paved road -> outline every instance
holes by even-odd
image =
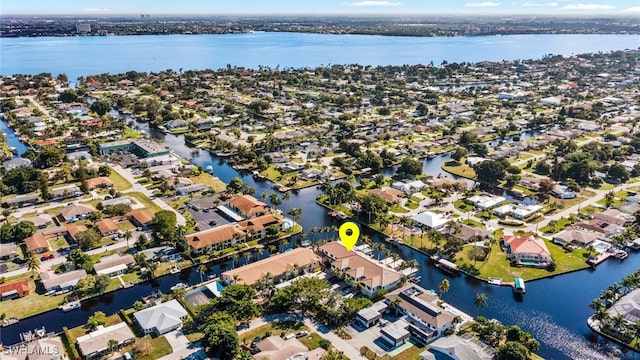
[[[173,349],[172,353],[163,357],[159,358],[159,360],[170,360],[185,359],[191,355],[195,353],[200,353],[197,355],[193,357],[201,359],[206,357],[202,351],[201,353],[202,348],[199,342],[191,344],[186,337],[182,332],[181,329],[170,332],[164,335],[167,340]]]
[[[132,188],[124,191],[121,193],[125,194],[133,192],[139,192],[150,198],[156,205],[165,210],[173,211],[176,215],[177,225],[186,225],[186,220],[184,216],[160,199],[158,198],[154,198],[153,192],[138,182],[134,177],[130,169],[122,167],[118,165],[111,165],[112,169],[119,173],[122,176],[130,183],[132,184]]]

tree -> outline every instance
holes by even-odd
[[[12,238],[14,242],[20,242],[26,238],[29,237],[35,233],[37,229],[33,222],[29,221],[21,221],[21,222],[12,227]]]
[[[132,237],[132,232],[129,230],[128,230],[124,233],[124,237],[127,243],[127,248],[131,247],[129,245],[129,241]]]
[[[202,263],[199,267],[198,265],[197,271],[198,271],[200,275],[200,279],[202,283],[203,281],[203,274],[207,272],[208,270],[207,266],[203,264]]]
[[[462,147],[459,147],[455,149],[451,155],[451,158],[456,161],[458,162],[464,157],[468,154],[468,150]]]
[[[173,244],[176,240],[176,228],[177,224],[176,215],[173,211],[167,210],[162,210],[156,213],[152,221],[153,236],[156,241],[160,243],[165,242]]]
[[[105,325],[106,323],[106,315],[104,312],[100,311],[96,311],[93,315],[90,316],[87,322],[87,326],[91,329],[95,329],[100,325]]]
[[[247,186],[240,178],[236,177],[235,177],[230,180],[230,181],[226,188],[227,192],[234,194],[243,193],[244,193],[247,187]]]
[[[76,102],[80,99],[74,89],[67,89],[62,92],[59,96],[59,100],[62,102],[67,103]]]
[[[293,209],[292,207],[288,213],[289,215],[293,216],[294,220],[298,223],[300,219],[303,212],[304,211],[300,208],[296,208],[294,207]]]
[[[477,164],[473,167],[477,175],[477,180],[481,182],[489,183],[493,184],[505,178],[505,169],[504,165],[500,162],[495,160],[486,160]]]
[[[32,277],[36,278],[35,277],[35,272],[40,269],[40,264],[41,266],[40,260],[37,256],[32,250],[28,250],[26,253],[26,265],[28,270],[32,272]]]
[[[497,354],[499,360],[527,360],[529,357],[529,350],[523,345],[517,342],[512,341],[508,341],[498,349]]]
[[[48,179],[48,175],[44,172],[40,172],[39,174],[40,188],[41,193],[40,195],[43,199],[44,200],[50,200],[52,196],[51,195],[49,189]]]
[[[474,306],[475,306],[478,313],[480,309],[486,308],[488,304],[487,301],[487,296],[483,293],[478,293],[474,298]]]
[[[111,109],[111,105],[107,102],[103,100],[98,100],[91,104],[90,109],[91,111],[96,113],[100,116],[102,116],[109,112]]]
[[[474,265],[475,267],[477,261],[480,260],[484,260],[486,256],[486,252],[485,251],[482,247],[478,246],[474,246],[469,252],[468,255],[469,259],[474,261]]]
[[[534,168],[536,173],[542,175],[548,175],[551,171],[551,167],[544,159],[537,161]]]
[[[401,176],[416,176],[422,174],[422,164],[420,161],[405,157],[401,162],[397,169],[397,173]]]
[[[40,168],[48,168],[60,164],[63,160],[65,156],[65,151],[53,145],[51,146],[46,146],[42,147],[37,155],[33,160],[35,167]]]
[[[97,247],[100,242],[101,238],[102,238],[99,232],[92,228],[87,230],[83,231],[77,233],[75,237],[78,245],[82,250],[86,250],[91,249]]]
[[[438,287],[438,288],[440,292],[440,298],[442,298],[444,294],[448,292],[450,288],[450,282],[447,280],[449,279],[443,279],[440,283]]]
[[[610,166],[607,172],[607,175],[611,178],[624,183],[625,182],[630,179],[630,174],[628,170],[627,170],[625,166],[619,163],[615,163],[611,165]]]
[[[208,325],[203,331],[204,335],[201,341],[206,351],[210,356],[214,356],[222,360],[234,360],[239,350],[239,343],[237,334],[235,330],[229,326],[221,324],[217,324]]]
[[[93,262],[90,255],[86,254],[82,250],[78,249],[73,249],[67,257],[67,260],[73,263],[75,267],[79,269],[81,268],[87,271],[91,271],[93,268]]]
[[[271,193],[269,197],[269,200],[272,205],[277,209],[277,205],[278,207],[281,203],[281,200],[277,194],[275,193]]]

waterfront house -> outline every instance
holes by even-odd
[[[285,230],[285,222],[281,219],[276,218],[273,214],[266,214],[261,216],[250,218],[239,222],[238,225],[248,234],[252,234],[252,238],[263,238],[266,236],[267,230],[270,226],[276,226],[280,232]]]
[[[477,209],[481,210],[485,210],[493,208],[500,205],[506,201],[505,197],[500,196],[488,195],[475,195],[467,199],[469,202],[474,205]]]
[[[404,180],[400,181],[392,182],[391,187],[401,191],[407,194],[412,194],[420,191],[426,187],[426,184],[419,180]]]
[[[577,228],[572,227],[568,227],[557,233],[553,235],[552,242],[563,246],[570,245],[581,247],[586,247],[601,236],[596,233]]]
[[[265,203],[258,200],[254,197],[250,195],[239,195],[229,201],[228,206],[233,210],[240,213],[248,218],[257,216],[265,214],[269,211],[269,207]]]
[[[237,226],[230,224],[224,224],[226,225],[219,226],[209,229],[191,234],[186,236],[187,242],[192,248],[198,254],[208,250],[220,250],[246,241],[246,233]]]
[[[323,174],[321,170],[313,168],[303,170],[300,174],[300,178],[303,180],[309,180],[316,179],[320,178]]]
[[[445,227],[445,226],[450,219],[446,215],[429,211],[424,212],[416,215],[414,215],[411,219],[416,222],[418,226],[427,228],[428,229],[439,230]]]
[[[267,153],[263,156],[266,158],[268,157],[271,161],[269,162],[274,163],[278,163],[280,164],[285,163],[289,161],[289,157],[285,155],[281,152],[270,152],[272,153]]]
[[[208,129],[214,126],[214,120],[210,118],[197,118],[194,123],[198,129]]]
[[[455,360],[496,360],[495,349],[472,336],[465,335],[461,336],[451,335],[450,336],[442,337],[430,343],[430,349],[423,351],[420,355],[420,360],[431,360],[440,359],[433,352],[443,354],[448,358]]]
[[[134,267],[136,263],[132,255],[128,254],[124,255],[115,254],[113,255],[101,258],[98,263],[94,264],[93,268],[97,275],[107,275],[110,277],[121,275],[127,272]]]
[[[544,267],[551,263],[552,260],[551,255],[546,245],[543,240],[532,235],[524,236],[519,236],[505,235],[503,239],[508,258],[518,265],[540,267]]]
[[[114,186],[113,182],[107,177],[98,177],[86,180],[86,184],[89,191],[93,190],[97,188],[110,188]]]
[[[640,319],[640,288],[638,288],[625,295],[614,303],[607,311],[612,319],[616,316],[622,315],[626,321],[632,324],[637,324]]]
[[[143,209],[136,209],[129,212],[125,215],[134,225],[138,227],[142,227],[143,229],[147,229],[151,226],[154,216],[150,211]]]
[[[588,221],[583,221],[575,225],[575,227],[581,229],[593,232],[598,234],[606,239],[610,239],[614,236],[619,234],[623,232],[623,227],[615,224],[611,224],[605,221],[595,218]]]
[[[188,127],[188,123],[184,120],[180,119],[177,119],[169,121],[166,124],[166,128],[172,130],[185,129]]]
[[[369,193],[380,196],[383,199],[389,204],[401,202],[399,201],[404,197],[404,192],[400,190],[388,187],[385,187],[380,189],[373,189],[369,190]]]
[[[59,336],[55,336],[51,333],[49,333],[44,336],[31,339],[30,341],[19,344],[17,349],[10,347],[4,349],[2,356],[2,360],[67,360],[68,358],[65,353],[63,344]]]
[[[447,227],[444,233],[448,234],[463,241],[464,243],[468,243],[476,241],[482,241],[486,239],[490,238],[491,234],[488,230],[481,228],[476,227],[465,224],[459,224],[459,231],[455,231],[455,227]]]
[[[612,208],[604,210],[603,212],[597,212],[593,214],[594,219],[597,219],[608,223],[613,224],[624,227],[632,224],[636,221],[635,216],[623,213],[617,209]]]
[[[187,312],[180,304],[177,300],[174,299],[157,305],[152,307],[135,312],[133,315],[136,321],[140,326],[145,334],[155,334],[159,336],[176,329],[182,325],[182,321],[187,318]]]
[[[293,172],[298,171],[304,168],[304,165],[296,162],[291,162],[291,161],[277,166],[276,168],[282,173],[289,173]]]
[[[14,281],[7,282],[0,284],[0,301],[21,297],[28,296],[30,291],[27,279],[22,278]]]
[[[259,280],[269,281],[274,283],[278,283],[285,280],[303,273],[311,273],[320,266],[321,258],[308,248],[297,248],[290,251],[280,254],[230,270],[223,272],[221,276],[222,280],[228,284],[242,284],[253,285]]]
[[[62,210],[61,214],[64,220],[68,222],[73,222],[84,218],[88,214],[96,210],[92,206],[88,205],[72,203],[66,206],[66,208]]]
[[[84,358],[89,359],[94,359],[111,352],[111,346],[110,342],[113,340],[117,342],[117,347],[125,346],[131,344],[135,341],[135,335],[125,322],[120,322],[120,323],[106,327],[100,326],[94,331],[82,336],[78,337],[76,341],[77,346]]]
[[[57,274],[50,270],[39,272],[39,280],[45,290],[49,291],[53,290],[58,291],[70,290],[77,284],[79,280],[87,276],[87,272],[83,269],[79,269]]]
[[[445,331],[454,325],[454,315],[439,305],[440,301],[439,297],[432,291],[428,291],[415,284],[411,284],[391,292],[385,296],[385,302],[389,304],[400,299],[396,312],[403,315],[403,318],[407,324],[407,331],[416,339],[426,344],[430,340],[442,335]]]
[[[320,253],[325,257],[330,264],[331,268],[341,272],[344,276],[346,282],[360,287],[360,292],[367,297],[372,297],[376,291],[383,289],[389,291],[401,284],[402,274],[384,265],[381,265],[353,251],[349,251],[339,242],[331,242],[321,246],[319,249]]]

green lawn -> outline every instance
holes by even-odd
[[[57,237],[49,240],[49,244],[50,244],[52,250],[55,251],[55,250],[69,246],[69,245],[64,236],[59,236]]]
[[[323,339],[323,338],[316,333],[310,333],[310,334],[304,337],[297,339],[310,350],[316,349],[316,348],[320,347],[319,341]]]
[[[278,335],[292,333],[296,333],[302,330],[306,330],[309,331],[309,329],[301,323],[289,321],[281,322],[283,321],[276,321],[259,327],[248,331],[239,335],[240,343],[248,345],[252,342],[255,337],[259,337],[262,338],[267,337],[267,334],[274,335]]]
[[[441,165],[442,169],[452,174],[471,179],[475,179],[476,175],[475,170],[465,163],[463,158],[460,162],[460,165],[455,166],[450,163],[452,162],[446,162]]]
[[[66,295],[48,296],[36,293],[36,285],[29,271],[29,273],[7,279],[6,281],[16,280],[20,278],[27,278],[29,284],[30,292],[28,296],[2,302],[2,310],[0,310],[0,314],[4,313],[7,318],[16,317],[21,319],[47,311],[54,309],[65,302]]]
[[[113,182],[115,190],[119,191],[123,191],[131,188],[133,186],[129,182],[116,171],[110,168],[111,170],[109,177],[109,179]]]
[[[141,360],[155,360],[172,353],[173,351],[172,347],[164,336],[159,337],[155,338],[150,338],[148,334],[147,337],[149,339],[149,354],[142,356],[137,356],[136,359]]]
[[[407,213],[409,210],[406,209],[399,204],[395,204],[389,209],[391,212],[398,213]]]
[[[131,193],[126,193],[127,196],[130,196],[135,198],[144,205],[146,209],[154,213],[159,212],[157,211],[163,210],[158,206],[145,195],[139,192],[129,192]]]
[[[427,349],[423,346],[418,347],[415,343],[414,345],[397,355],[392,357],[391,359],[396,360],[411,360],[420,359],[420,353],[421,353]]]
[[[548,225],[543,227],[539,230],[543,232],[543,233],[554,234],[561,231],[563,229],[571,224],[571,220],[568,218],[562,218],[557,221],[550,221]]]
[[[128,127],[125,127],[124,132],[124,138],[139,138],[140,136],[141,135],[134,130]]]
[[[87,334],[92,331],[84,325],[80,325],[80,326],[70,329],[69,330],[70,339],[69,339],[72,344],[75,344],[77,338]],[[107,316],[106,320],[105,327],[117,324],[124,321],[121,318],[118,313],[117,313],[110,316]]]
[[[202,184],[213,189],[216,192],[220,192],[225,191],[226,187],[225,183],[207,173],[203,172],[196,176],[190,177],[194,184]]]
[[[411,201],[407,201],[405,204],[406,207],[413,210],[418,208],[419,204],[415,202]]]
[[[471,204],[467,204],[464,199],[459,199],[454,202],[454,206],[459,210],[463,212],[471,211],[474,210],[474,206]]]
[[[559,274],[580,269],[584,269],[589,267],[586,262],[587,258],[583,255],[588,251],[585,249],[579,249],[568,253],[560,246],[549,241],[545,240],[545,243],[551,254],[552,258],[557,265],[556,269],[552,272],[542,269],[523,267],[512,267],[506,257],[506,253],[501,250],[499,246],[494,245],[486,261],[479,261],[474,266],[479,269],[481,278],[496,277],[509,281],[516,277],[520,277],[526,280],[530,280]],[[456,262],[459,266],[464,263],[474,265],[474,262],[468,259],[467,254],[469,247],[465,247],[460,253],[456,254]]]

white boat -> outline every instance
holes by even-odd
[[[173,274],[181,273],[179,272],[181,271],[180,268],[178,266],[174,266],[170,269],[170,273]]]
[[[180,282],[176,284],[169,289],[172,291],[174,291],[178,289],[186,289],[188,286],[188,284]]]
[[[489,277],[487,281],[488,281],[489,284],[494,285],[502,285],[502,280],[501,278],[493,277]]]
[[[80,301],[73,301],[68,303],[67,303],[60,306],[60,309],[64,312],[66,312],[81,308],[81,304]]]

